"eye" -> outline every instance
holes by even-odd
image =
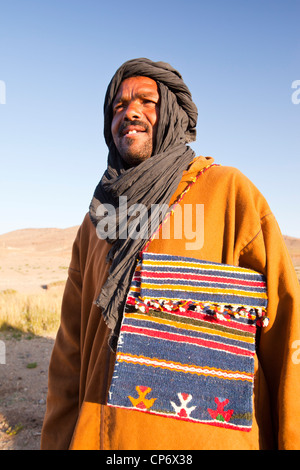
[[[155,106],[157,103],[152,99],[144,99],[143,102],[144,105],[151,106]]]
[[[115,114],[120,111],[124,108],[124,104],[121,102],[118,103],[113,106],[113,114]]]

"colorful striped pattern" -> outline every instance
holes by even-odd
[[[183,259],[175,256],[148,253],[144,253],[143,258],[143,267],[140,296],[144,299],[149,299],[162,298],[174,301],[182,299],[182,293],[184,292],[186,300],[217,302],[258,307],[266,307],[267,303],[266,288],[266,283],[263,276],[251,270],[243,268],[196,260],[187,258]]]
[[[252,398],[256,325],[264,319],[267,302],[265,278],[261,275],[248,269],[172,256],[143,253],[143,258],[137,267],[128,296],[119,339],[115,367],[107,405],[131,409],[169,417],[247,431],[252,427]]]

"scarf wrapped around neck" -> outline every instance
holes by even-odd
[[[197,108],[192,100],[191,94],[178,71],[165,62],[153,62],[149,59],[141,58],[127,61],[117,70],[108,87],[104,103],[104,135],[109,150],[107,168],[95,190],[89,209],[90,217],[96,228],[98,236],[107,240],[112,245],[106,261],[110,263],[109,275],[99,294],[96,303],[101,309],[105,321],[111,332],[109,343],[112,349],[115,350],[119,333],[125,302],[138,257],[147,241],[157,229],[167,211],[171,197],[177,188],[183,173],[189,166],[195,156],[194,151],[186,144],[196,139]],[[111,125],[113,114],[112,104],[122,81],[133,76],[145,76],[151,78],[157,82],[160,98],[160,111],[156,139],[152,156],[135,167],[128,167],[121,157],[114,144],[111,132]],[[128,214],[135,204],[141,204],[147,209],[147,216],[139,219],[139,236],[131,237],[129,228],[133,226],[137,216]],[[128,206],[124,214],[119,203],[121,195]],[[109,207],[113,207],[115,211],[104,211]],[[153,211],[154,203],[159,210]]]

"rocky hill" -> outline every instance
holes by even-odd
[[[41,287],[50,286],[58,282],[62,283],[66,280],[67,274],[67,270],[71,257],[72,245],[78,229],[78,225],[66,229],[48,228],[19,230],[0,235],[0,290],[13,289],[22,292],[31,292],[40,290]],[[298,275],[300,278],[300,239],[287,236],[285,236],[285,241]]]

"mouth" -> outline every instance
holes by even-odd
[[[136,134],[141,131],[138,131],[134,129],[134,130],[125,131],[123,135],[129,135]]]
[[[121,135],[124,137],[138,135],[146,132],[146,130],[141,128],[131,128],[131,125],[129,128],[125,128],[122,132]]]
[[[134,123],[129,124],[127,123],[123,123],[123,124],[121,127],[119,132],[122,137],[125,136],[132,136],[143,133],[147,132],[147,130],[148,130],[146,125],[141,123],[137,124],[132,124]]]

